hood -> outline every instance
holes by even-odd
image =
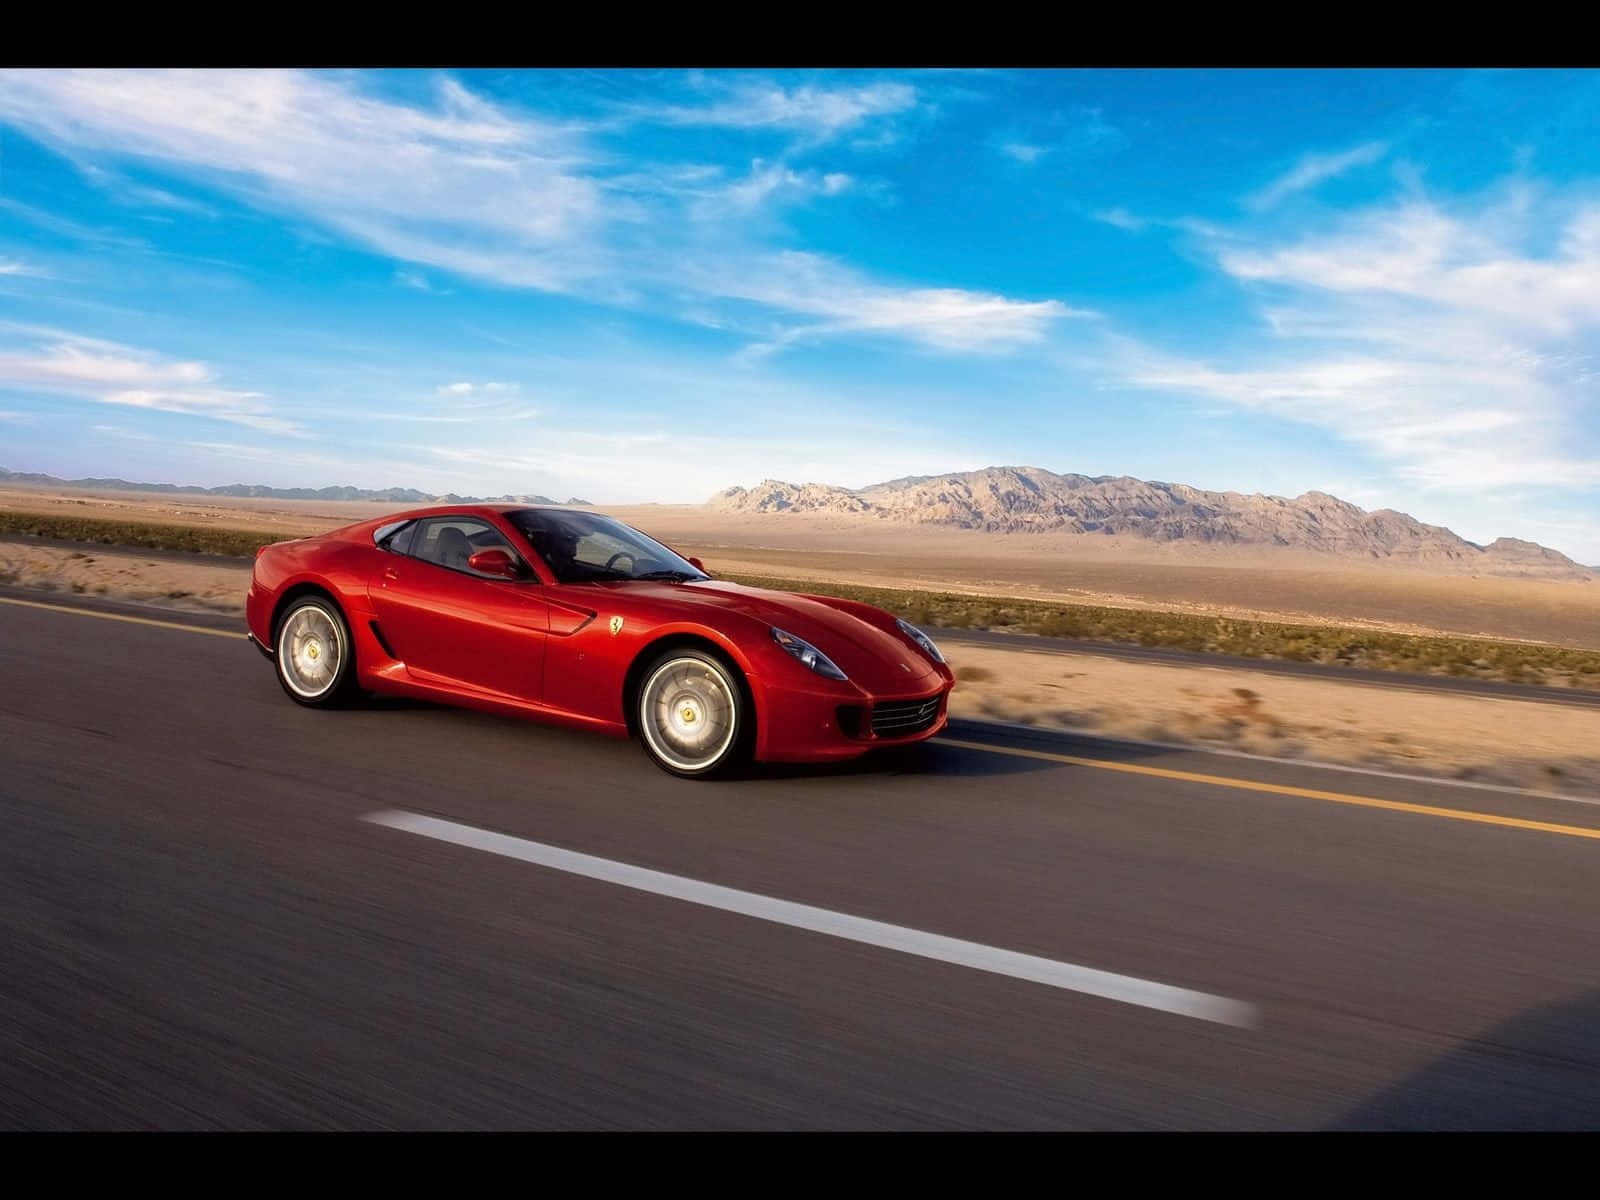
[[[788,593],[764,590],[724,581],[709,580],[675,584],[649,582],[615,585],[632,596],[673,606],[686,616],[691,609],[705,609],[698,619],[723,627],[716,619],[717,612],[737,615],[759,622],[764,637],[768,627],[776,626],[816,646],[842,669],[852,682],[872,692],[893,694],[921,691],[938,685],[943,679],[922,651],[901,637],[823,603]]]

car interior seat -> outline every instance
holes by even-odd
[[[472,553],[472,547],[466,534],[458,528],[447,526],[440,529],[437,538],[437,547],[440,563],[447,567],[458,569],[466,569]]]

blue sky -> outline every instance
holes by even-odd
[[[200,484],[413,486],[470,493],[537,492],[609,502],[699,502],[720,488],[770,477],[858,486],[893,477],[1009,463],[1293,496],[1313,488],[1449,526],[1475,541],[1516,534],[1600,564],[1600,374],[1600,76],[1593,72],[1284,71],[0,72],[0,466]]]

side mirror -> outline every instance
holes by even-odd
[[[702,561],[695,557],[689,557],[687,560],[691,566],[704,573],[706,571]]]
[[[506,551],[499,549],[487,549],[471,555],[467,564],[469,568],[477,573],[515,580],[522,576],[515,560]]]

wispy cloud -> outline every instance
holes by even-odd
[[[502,112],[446,77],[437,82],[435,108],[426,110],[368,95],[335,78],[286,71],[94,71],[19,71],[0,73],[0,115],[31,134],[77,153],[100,153],[174,165],[258,205],[306,215],[393,256],[470,270],[477,256],[463,250],[462,230],[471,229],[480,256],[509,255],[511,274],[531,287],[564,288],[585,270],[581,255],[571,251],[576,235],[597,222],[599,187],[579,172],[580,149],[558,125]]]
[[[1428,489],[1473,492],[1529,487],[1600,487],[1600,442],[1585,421],[1600,373],[1600,207],[1565,202],[1537,208],[1515,198],[1450,209],[1421,199],[1359,211],[1338,226],[1282,244],[1213,246],[1219,266],[1256,296],[1272,341],[1241,362],[1200,360],[1139,350],[1129,362],[1128,379],[1143,386],[1201,395],[1324,429],[1366,450],[1408,483]],[[1535,251],[1549,228],[1561,232],[1552,250]]]
[[[1096,219],[1128,232],[1141,232],[1151,223],[1149,219],[1138,216],[1121,207],[1116,207],[1093,214]]]
[[[1289,196],[1315,187],[1326,181],[1360,166],[1372,165],[1386,155],[1389,149],[1388,142],[1371,141],[1341,152],[1304,154],[1292,167],[1265,187],[1247,198],[1246,205],[1257,210],[1267,209]]]
[[[961,289],[892,288],[866,280],[835,260],[809,253],[787,252],[740,265],[739,275],[705,279],[705,290],[812,318],[805,323],[784,329],[777,338],[757,345],[758,351],[815,337],[840,334],[901,334],[943,350],[1002,350],[1042,340],[1053,323],[1061,319],[1091,317],[1097,314],[1052,300],[1026,301]],[[715,269],[701,266],[696,272],[709,272]]]
[[[1040,125],[1029,131],[1021,132],[1014,128],[995,137],[993,144],[998,152],[1024,165],[1034,165],[1049,156],[1070,158],[1090,153],[1113,152],[1126,146],[1129,140],[1124,132],[1106,119],[1101,109],[1087,106],[1076,107],[1051,113]]]
[[[433,290],[427,277],[420,271],[405,269],[397,269],[393,276],[394,282],[401,286],[421,291],[428,292]]]
[[[774,129],[802,135],[812,144],[819,144],[858,128],[872,119],[906,112],[918,102],[916,88],[903,82],[879,82],[850,86],[827,86],[810,84],[789,88],[768,80],[744,80],[726,83],[707,79],[700,84],[708,96],[705,104],[664,104],[631,106],[627,111],[635,119],[670,125],[707,126],[741,130]]]
[[[1137,214],[1119,206],[1092,213],[1093,219],[1130,233],[1141,233],[1149,229],[1171,229],[1205,238],[1214,245],[1219,245],[1235,238],[1235,233],[1213,222],[1190,216],[1163,218]]]
[[[1021,163],[1031,165],[1046,153],[1046,148],[1038,145],[1020,141],[1007,140],[1001,143],[999,147],[1000,152]]]
[[[273,414],[262,393],[219,387],[214,369],[202,362],[171,359],[142,349],[52,330],[48,337],[24,345],[0,346],[0,389],[61,394],[108,404],[210,418],[273,434],[303,436],[301,426]]]
[[[0,276],[27,277],[48,277],[46,272],[42,269],[17,259],[5,258],[0,258]]]
[[[849,171],[798,168],[786,160],[755,160],[747,177],[731,180],[703,164],[667,164],[620,173],[579,127],[489,102],[447,76],[436,78],[431,108],[370,94],[347,78],[294,71],[0,71],[0,117],[78,159],[90,156],[158,163],[260,207],[305,217],[407,265],[395,279],[405,287],[427,282],[421,266],[503,285],[576,295],[598,303],[680,312],[691,280],[706,304],[729,300],[766,306],[782,319],[826,317],[809,332],[874,331],[948,348],[1001,349],[1032,339],[1041,322],[1068,311],[1054,300],[1031,303],[978,292],[839,277],[846,294],[830,299],[820,294],[817,267],[800,286],[782,281],[771,269],[769,209],[789,197],[838,197],[856,189]],[[705,103],[634,107],[631,119],[680,125],[783,130],[819,144],[917,104],[916,88],[897,82],[786,87],[768,80],[704,81]],[[723,270],[696,270],[710,243]]]
[[[168,190],[139,183],[122,175],[91,162],[76,162],[79,172],[92,183],[101,188],[118,203],[136,207],[148,207],[182,212],[188,215],[212,218],[217,216],[216,210],[191,198],[178,195]]]
[[[122,426],[100,424],[90,425],[90,432],[121,440],[148,442],[157,440],[153,435],[129,429]]]
[[[501,428],[504,423],[529,420],[542,416],[542,410],[527,404],[520,399],[521,385],[508,381],[458,381],[436,386],[425,411],[408,411],[401,407],[392,407],[386,415],[388,419],[417,423],[452,425],[476,424],[486,428]]]
[[[749,174],[720,191],[719,197],[734,208],[747,210],[764,205],[779,194],[837,196],[850,188],[852,181],[850,174],[839,172],[800,171],[780,162],[766,162],[758,158],[752,162]]]
[[[479,395],[503,396],[520,392],[520,385],[514,382],[498,381],[490,381],[479,383],[468,381],[459,381],[438,386],[434,394],[444,397],[458,398]]]

